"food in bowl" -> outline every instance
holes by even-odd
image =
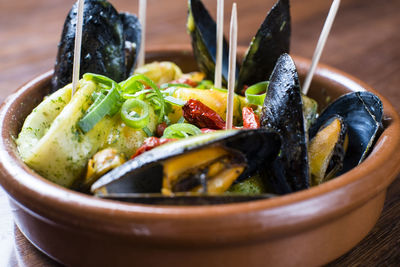
[[[174,198],[179,200],[204,198],[208,204],[225,195],[228,202],[262,198],[299,191],[333,178],[338,173],[348,171],[364,159],[381,129],[382,104],[378,97],[368,92],[357,92],[342,96],[317,117],[317,103],[301,93],[295,64],[289,55],[290,26],[289,1],[281,0],[272,8],[250,46],[238,73],[234,109],[235,130],[225,131],[225,120],[227,91],[222,88],[214,88],[207,79],[213,77],[215,65],[213,35],[215,24],[200,1],[189,1],[188,29],[191,34],[194,53],[202,73],[183,74],[178,65],[170,62],[155,62],[136,69],[130,77],[126,75],[133,67],[126,64],[128,57],[134,63],[134,56],[129,53],[121,40],[127,39],[121,18],[107,1],[91,1],[87,3],[95,10],[104,8],[111,27],[119,33],[119,40],[110,43],[113,49],[90,52],[84,58],[91,58],[97,52],[102,55],[95,63],[88,64],[89,68],[97,64],[108,66],[118,61],[116,70],[93,70],[97,73],[86,73],[80,81],[77,92],[71,97],[71,84],[59,89],[57,82],[63,80],[71,69],[70,45],[60,46],[53,82],[55,91],[33,110],[27,118],[17,139],[18,149],[23,160],[38,173],[57,184],[86,192],[90,191],[97,196],[137,202],[144,198]],[[73,9],[66,21],[64,32],[70,35],[74,13]],[[91,20],[86,19],[87,33],[90,37]],[[66,44],[73,42],[63,35]],[[97,37],[102,35],[95,31]]]

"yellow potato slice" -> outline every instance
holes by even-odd
[[[51,181],[66,187],[74,187],[82,181],[88,160],[99,150],[108,147],[112,147],[129,156],[135,152],[147,136],[141,129],[137,130],[124,125],[118,112],[114,117],[106,116],[89,131],[85,134],[77,128],[77,124],[92,103],[91,95],[96,89],[96,84],[88,80],[81,80],[78,90],[71,100],[71,86],[69,85],[57,91],[43,101],[27,118],[17,140],[18,149],[24,162],[37,172]],[[149,131],[154,131],[156,126],[157,118],[151,108],[150,115]]]

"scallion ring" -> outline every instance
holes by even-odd
[[[165,129],[162,137],[165,138],[185,138],[189,136],[191,136],[198,135],[202,133],[200,129],[197,127],[191,124],[187,123],[177,123],[169,126]]]
[[[141,129],[148,125],[150,119],[149,118],[149,105],[145,102],[141,100],[137,99],[129,99],[122,105],[121,112],[121,117],[125,124],[129,126],[130,127],[137,129]]]
[[[135,91],[136,89],[134,88],[139,88],[137,84],[138,82],[142,84],[142,85],[146,85],[150,87],[154,90],[156,94],[160,104],[160,108],[159,121],[160,123],[163,119],[165,114],[165,102],[164,97],[162,93],[158,87],[153,81],[142,74],[135,74],[123,83],[122,89],[122,93],[133,93],[131,92],[127,92],[131,89],[130,87],[131,85]],[[144,87],[141,88],[144,89]]]
[[[263,105],[269,83],[268,81],[263,81],[265,82],[260,82],[249,87],[245,92],[245,96],[249,103],[252,104],[259,105]]]
[[[92,80],[97,83],[103,84],[111,88],[111,87],[115,87],[119,89],[120,85],[113,80],[103,75],[95,74],[91,73],[87,73],[83,75],[83,78],[87,80]]]

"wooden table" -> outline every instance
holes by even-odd
[[[321,61],[350,73],[373,86],[393,103],[398,110],[400,107],[400,61],[400,17],[397,13],[400,9],[400,1],[396,0],[343,0],[335,23]],[[64,19],[73,2],[62,0],[32,0],[16,1],[0,0],[0,101],[28,80],[53,67],[59,40]],[[382,216],[371,232],[357,247],[329,265],[334,266],[360,265],[365,266],[400,265],[400,178],[390,186]],[[185,27],[187,5],[185,0],[163,1],[149,0],[147,42],[148,46],[163,44],[190,43]],[[0,189],[0,266],[53,266],[57,264],[38,251],[27,241],[13,224],[5,193]],[[292,0],[292,34],[291,53],[311,58],[311,57],[331,1],[311,0]],[[258,28],[272,4],[272,0],[248,0],[238,1],[239,45],[247,45]],[[125,0],[112,0],[114,6],[121,11],[137,12],[137,1]],[[228,32],[230,9],[233,0],[225,0],[225,32]],[[215,16],[215,0],[203,0]]]

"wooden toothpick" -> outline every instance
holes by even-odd
[[[141,34],[141,42],[139,54],[138,56],[137,67],[140,67],[144,65],[145,59],[145,43],[146,23],[146,14],[147,4],[147,0],[139,0],[139,20],[141,24],[142,29]]]
[[[228,91],[227,102],[226,125],[226,129],[232,129],[233,119],[234,92],[235,82],[236,61],[237,39],[237,33],[238,29],[237,22],[237,10],[236,3],[233,3],[232,10],[230,26],[229,63],[228,78]]]
[[[72,95],[70,96],[73,96],[77,88],[80,75],[80,68],[81,50],[82,36],[83,18],[84,0],[78,0],[78,12],[76,26],[75,38],[74,49],[74,61],[73,65],[72,84]]]
[[[305,95],[307,94],[317,65],[319,61],[321,55],[329,34],[333,23],[340,4],[340,0],[334,0],[332,4],[326,20],[315,50],[310,68],[305,80],[302,91]]]
[[[224,6],[224,0],[218,0],[217,5],[217,22],[216,43],[216,57],[215,72],[214,85],[217,89],[222,87],[222,79],[221,75],[222,71],[222,60],[223,38],[223,28]]]

